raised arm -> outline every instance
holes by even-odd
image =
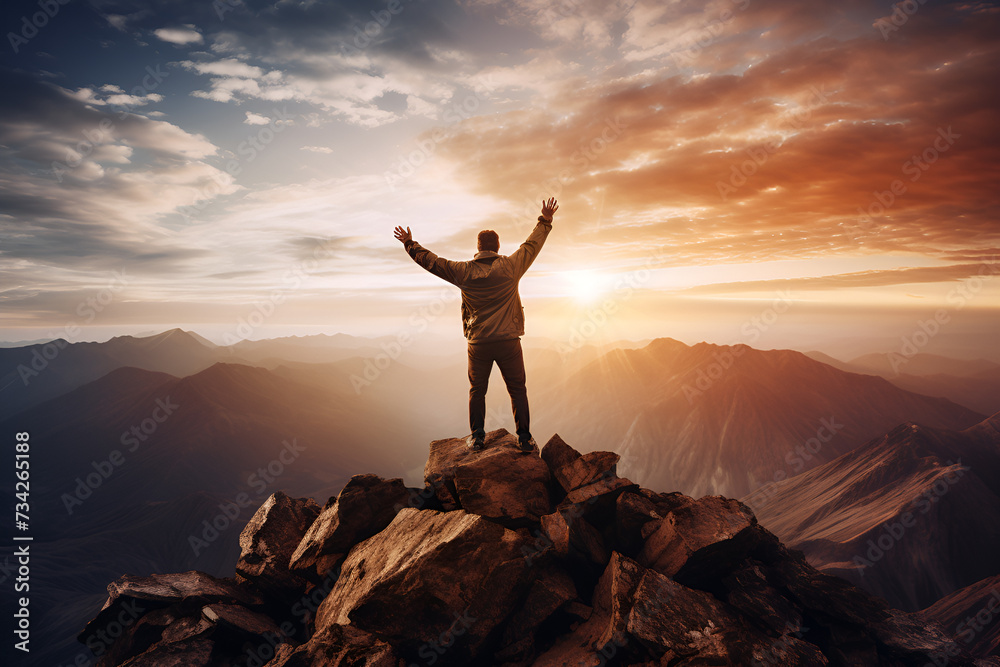
[[[413,240],[409,227],[404,230],[401,226],[396,226],[394,233],[395,238],[403,243],[404,248],[413,260],[427,271],[455,285],[460,285],[464,277],[464,263],[447,260],[439,257]]]
[[[552,222],[554,214],[558,209],[558,204],[554,197],[542,202],[542,209],[536,225],[527,239],[510,257],[514,267],[515,274],[518,278],[523,275],[533,262],[552,228]]]

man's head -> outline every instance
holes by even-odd
[[[478,234],[477,249],[480,251],[491,251],[498,252],[499,248],[499,238],[497,233],[492,230],[483,230]]]

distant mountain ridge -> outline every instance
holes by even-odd
[[[546,410],[559,415],[566,436],[596,448],[601,443],[622,453],[624,470],[644,484],[680,490],[691,495],[716,494],[744,496],[761,485],[800,473],[834,458],[902,422],[917,419],[933,427],[964,428],[982,420],[985,416],[944,399],[929,397],[902,390],[883,378],[842,371],[791,350],[760,351],[746,346],[687,345],[671,339],[658,339],[642,349],[611,351],[541,395]]]
[[[906,423],[858,448],[801,475],[764,487],[744,499],[755,511],[760,521],[792,548],[801,549],[815,567],[846,578],[900,607],[914,612],[959,589],[1000,572],[1000,465],[1000,413],[960,432]]]
[[[805,353],[812,358],[842,370],[881,376],[903,389],[930,396],[943,397],[983,414],[992,414],[1000,410],[1000,365],[987,359],[954,359],[937,355],[921,353],[906,357],[884,353],[867,355],[845,362],[814,351]]]

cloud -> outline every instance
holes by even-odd
[[[801,291],[834,290],[959,281],[966,278],[985,275],[991,277],[1000,271],[1000,265],[994,257],[991,262],[930,267],[913,267],[894,269],[865,271],[815,277],[732,282],[698,286],[682,290],[688,294],[718,294],[764,292],[783,290]]]
[[[995,121],[1000,89],[983,84],[1000,76],[997,3],[926,3],[886,38],[874,24],[887,13],[885,2],[800,3],[789,0],[623,1],[472,0],[408,3],[387,23],[367,31],[375,6],[358,1],[238,3],[220,17],[211,3],[162,0],[90,0],[122,36],[103,26],[119,45],[131,37],[143,55],[141,40],[169,26],[201,36],[175,65],[184,70],[163,90],[129,91],[114,85],[130,78],[46,75],[65,89],[35,86],[21,106],[17,85],[0,107],[0,143],[6,159],[0,169],[0,197],[18,231],[11,246],[38,281],[61,266],[80,271],[124,258],[143,263],[163,281],[227,275],[225,289],[250,295],[279,279],[295,256],[294,238],[337,237],[337,259],[309,289],[356,290],[361,275],[388,291],[400,287],[389,252],[392,225],[411,220],[420,237],[446,256],[467,257],[476,228],[498,228],[506,242],[531,224],[545,195],[561,199],[559,242],[548,247],[537,268],[556,271],[588,258],[610,273],[643,265],[651,249],[659,249],[659,266],[717,268],[718,293],[774,286],[737,280],[761,275],[744,267],[807,260],[830,275],[801,280],[800,288],[833,291],[952,280],[1000,248],[1000,197],[995,188],[1000,132]],[[240,154],[232,129],[267,122],[271,105],[290,108],[301,121],[254,162]],[[172,210],[219,196],[219,206],[194,227],[180,226]],[[854,273],[888,257],[934,268]],[[60,183],[46,176],[53,161],[76,163]],[[88,145],[80,141],[107,116],[115,127]],[[218,169],[236,155],[242,173],[235,177]],[[301,151],[345,156],[339,160],[302,159]],[[161,288],[157,298],[175,299],[173,288]],[[204,297],[186,282],[190,302]],[[416,173],[394,182],[402,168]]]
[[[988,35],[1000,28],[1000,15],[979,13],[962,5],[924,6],[893,42],[872,31],[839,35],[840,25],[797,11],[791,3],[762,1],[733,16],[717,39],[707,40],[695,58],[700,69],[721,59],[721,71],[698,73],[679,69],[667,53],[650,54],[648,68],[630,76],[537,80],[551,86],[544,101],[504,113],[478,116],[450,127],[437,149],[476,192],[496,194],[508,202],[510,220],[527,216],[543,196],[558,195],[574,214],[570,225],[576,240],[626,262],[652,243],[669,245],[674,262],[742,262],[861,253],[914,253],[936,256],[961,248],[996,247],[1000,198],[993,183],[1000,154],[1000,130],[992,119],[1000,94],[972,83],[1000,78],[1000,47]],[[644,25],[667,38],[678,30],[668,12]],[[681,16],[683,32],[710,19],[718,3],[696,17]],[[724,69],[731,59],[753,64],[739,73]],[[774,46],[764,50],[751,45],[758,34]],[[834,36],[818,34],[822,25],[833,25]],[[625,48],[639,38],[624,33]]]
[[[248,111],[247,111],[245,115],[244,123],[250,125],[267,125],[271,123],[271,120],[267,117]]]
[[[103,106],[107,105],[120,109],[127,110],[133,107],[144,106],[150,103],[160,102],[164,99],[162,95],[150,92],[145,92],[141,95],[127,94],[119,87],[114,85],[104,85],[96,90],[89,88],[81,88],[75,91],[65,91],[68,95],[82,102],[92,105]]]
[[[153,31],[154,35],[161,40],[167,42],[177,45],[199,44],[203,42],[203,36],[192,25],[184,28],[160,28]]]
[[[204,248],[179,243],[160,221],[180,207],[206,197],[207,188],[227,175],[204,161],[217,153],[216,147],[203,136],[185,131],[174,124],[129,113],[106,113],[94,96],[83,96],[8,70],[0,70],[0,85],[11,94],[0,101],[0,141],[8,158],[0,166],[0,206],[11,219],[1,253],[7,261],[18,260],[24,285],[47,282],[42,277],[54,267],[78,270],[128,264],[143,272],[171,268],[205,254]],[[117,95],[112,86],[102,86],[100,95]]]
[[[201,74],[214,75],[229,78],[243,78],[254,79],[262,77],[265,73],[262,69],[233,58],[226,58],[215,61],[195,62],[188,60],[177,63],[186,69]]]

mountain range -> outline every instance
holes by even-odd
[[[39,664],[70,662],[78,655],[71,634],[109,581],[120,574],[196,570],[220,577],[233,575],[232,540],[264,500],[277,488],[295,496],[332,497],[358,469],[419,485],[427,443],[443,433],[467,433],[464,349],[424,357],[416,347],[389,359],[383,341],[340,336],[278,339],[221,347],[188,332],[173,330],[145,338],[120,337],[104,343],[40,344],[0,350],[4,380],[1,426],[8,432],[28,430],[45,455],[32,459],[33,530],[38,548],[33,589],[45,608],[35,617],[41,632],[54,639],[39,649]],[[657,491],[744,497],[749,504],[839,459],[911,422],[929,433],[957,434],[985,421],[985,415],[947,399],[910,392],[864,368],[844,369],[790,350],[758,350],[744,346],[686,345],[668,338],[635,347],[583,347],[568,354],[544,347],[525,347],[534,431],[539,438],[558,430],[585,452],[613,450],[623,455],[619,468],[634,481]],[[995,571],[976,556],[975,540],[995,538],[980,522],[994,515],[989,494],[999,487],[996,477],[985,476],[985,454],[975,463],[964,455],[961,465],[973,467],[926,518],[925,529],[950,544],[924,558],[914,544],[899,550],[900,564],[883,561],[855,582],[907,610],[918,610]],[[845,559],[829,562],[770,509],[785,506],[801,532],[826,496],[801,497],[802,506],[767,505],[760,521],[827,571]],[[510,425],[509,403],[496,372],[489,400],[488,429]],[[206,525],[234,512],[218,539],[206,540]],[[25,385],[20,368],[34,359],[40,367]],[[927,370],[971,371],[947,360]],[[2,548],[0,569],[9,572],[10,548]],[[4,481],[0,496],[11,502],[13,487]],[[923,582],[908,589],[892,576]],[[898,488],[887,477],[883,496]],[[861,511],[844,499],[844,512]],[[231,509],[242,493],[246,504]],[[836,573],[851,579],[850,567]]]
[[[907,420],[942,428],[965,428],[982,420],[986,416],[947,400],[905,391],[883,378],[840,370],[792,350],[757,350],[744,345],[720,346],[705,343],[689,346],[671,339],[658,339],[641,349],[612,351],[543,392],[541,402],[549,412],[559,415],[559,430],[586,448],[607,448],[622,453],[622,469],[634,479],[653,488],[674,489],[693,495],[716,494],[741,497],[765,484],[790,477],[830,461]]]
[[[1000,572],[1000,424],[1000,413],[961,432],[905,423],[830,462],[795,477],[766,486],[744,499],[761,522],[792,548],[803,550],[811,564],[823,571],[840,576],[880,596],[899,608],[914,611],[927,607],[945,595]]]

